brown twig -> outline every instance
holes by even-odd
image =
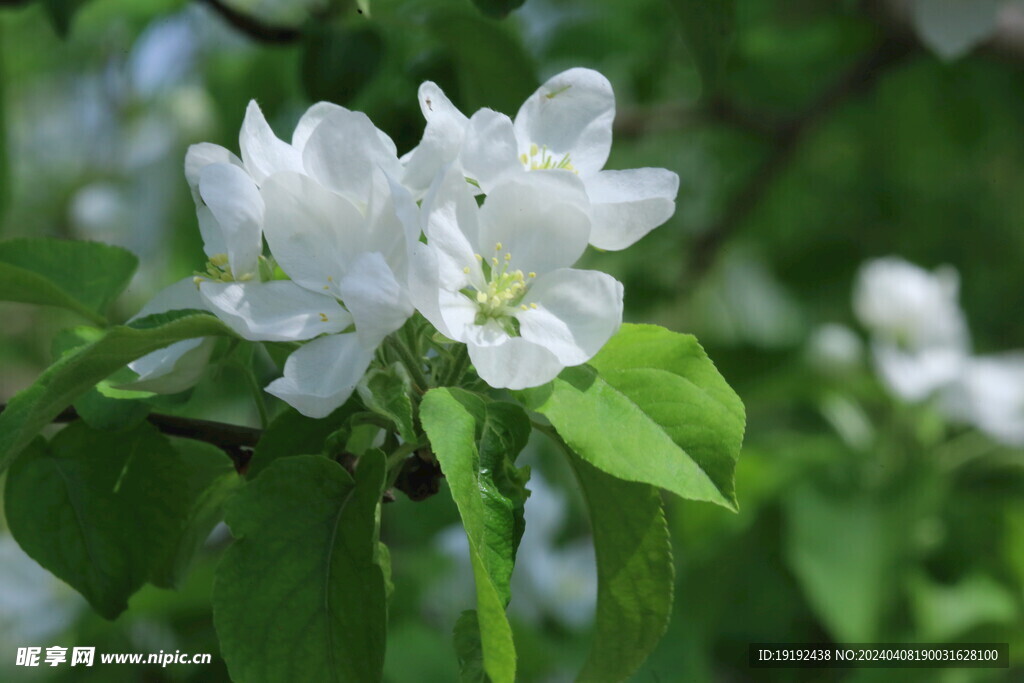
[[[226,5],[220,0],[197,0],[212,9],[233,27],[260,42],[276,44],[286,44],[295,42],[301,38],[302,34],[301,30],[291,27],[269,25],[252,16]]]
[[[254,451],[263,433],[261,429],[193,418],[187,418],[151,412],[146,419],[163,434],[202,441],[222,449],[232,460],[238,473],[244,475]],[[405,461],[394,485],[395,489],[402,491],[413,501],[425,500],[439,492],[439,480],[443,475],[436,463],[415,453]],[[57,424],[69,423],[81,418],[76,410],[69,406],[51,421]],[[334,457],[339,463],[351,472],[354,468],[356,456],[346,452]],[[385,491],[384,502],[392,502],[396,499],[391,491]],[[6,409],[6,404],[0,403],[0,414]]]
[[[886,36],[878,46],[836,80],[803,110],[788,120],[774,126],[768,135],[769,147],[764,157],[715,223],[702,233],[691,243],[688,264],[682,273],[684,289],[691,285],[713,265],[718,252],[727,240],[733,236],[751,213],[760,203],[777,178],[788,165],[801,144],[814,129],[845,101],[870,89],[888,69],[906,59],[915,49],[914,44],[896,36]]]

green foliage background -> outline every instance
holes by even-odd
[[[856,268],[867,258],[894,253],[928,267],[947,262],[958,269],[976,351],[991,352],[1024,347],[1024,125],[1024,61],[983,49],[954,63],[941,62],[904,31],[887,27],[857,2],[743,0],[728,21],[701,13],[716,3],[656,0],[530,0],[498,22],[466,0],[373,0],[368,14],[342,2],[329,19],[313,17],[296,2],[231,4],[280,30],[276,43],[246,38],[202,3],[177,0],[92,0],[83,3],[30,2],[0,10],[0,82],[4,130],[2,238],[53,236],[101,240],[126,247],[140,257],[140,272],[109,311],[76,299],[78,306],[123,322],[160,288],[202,266],[202,249],[181,167],[187,144],[209,140],[233,148],[247,101],[256,98],[279,133],[288,130],[311,99],[325,98],[365,112],[406,152],[423,130],[414,90],[422,79],[435,80],[466,112],[487,105],[510,114],[545,77],[573,65],[605,72],[616,88],[619,111],[610,168],[663,165],[682,178],[676,216],[625,253],[588,253],[584,265],[609,271],[626,284],[626,318],[696,335],[747,408],[746,440],[735,474],[740,511],[665,496],[675,552],[675,600],[668,634],[633,680],[893,680],[891,671],[751,671],[746,667],[748,642],[1009,641],[1017,675],[1024,666],[1024,456],[945,426],[929,406],[905,406],[885,395],[864,359],[852,368],[823,371],[808,361],[808,337],[823,322],[853,323],[849,296]],[[458,676],[448,624],[423,607],[424,599],[451,568],[431,540],[460,514],[447,495],[385,506],[381,537],[391,548],[394,585],[385,669],[388,680],[448,681]],[[208,545],[177,593],[146,586],[114,623],[79,610],[52,644],[80,643],[115,652],[174,650],[215,653],[213,666],[145,671],[146,680],[226,680],[209,609],[213,565],[223,548]],[[7,400],[52,362],[50,338],[83,320],[73,312],[4,302],[0,307],[0,399]],[[579,670],[586,657],[590,634],[548,619],[512,618],[521,681],[561,680]],[[182,415],[254,424],[241,380],[227,367],[172,410]],[[157,72],[182,71],[178,78],[154,84],[139,71],[139,45],[175,20],[203,38],[186,58],[173,50],[157,53]],[[583,499],[546,445],[536,442],[530,463],[569,495],[573,511],[566,538],[586,532]],[[906,672],[899,680],[1003,681],[1012,671]],[[0,630],[0,671],[6,679],[16,645]],[[644,510],[629,510],[608,521],[610,534]],[[112,681],[108,667],[73,676]],[[31,265],[0,255],[0,269]],[[504,12],[500,2],[475,3],[491,14]]]

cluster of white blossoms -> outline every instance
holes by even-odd
[[[282,374],[266,390],[311,417],[323,417],[346,401],[372,361],[378,346],[418,310],[445,338],[464,344],[478,375],[492,387],[517,389],[544,384],[566,367],[585,363],[597,352],[621,324],[623,286],[608,274],[571,268],[590,244],[605,250],[624,249],[667,220],[674,211],[679,177],[664,169],[602,170],[610,152],[615,104],[611,84],[597,72],[577,67],[552,77],[524,103],[514,119],[485,108],[466,118],[433,82],[421,85],[418,99],[427,123],[420,145],[399,159],[394,143],[364,115],[326,102],[313,105],[300,119],[289,143],[276,138],[255,102],[249,104],[240,136],[240,158],[225,148],[205,143],[191,146],[184,163],[208,260],[205,270],[164,290],[138,316],[184,308],[209,310],[245,340],[302,343],[288,358]],[[209,340],[186,340],[133,362],[139,387],[158,392],[180,391],[198,380],[212,349]]]
[[[1024,351],[982,356],[972,354],[968,326],[958,302],[959,281],[956,271],[946,266],[930,272],[897,257],[888,257],[864,263],[859,273],[854,293],[854,312],[871,334],[871,349],[876,368],[885,385],[897,396],[910,401],[919,401],[932,396],[938,396],[938,406],[950,419],[969,423],[999,442],[1015,446],[1024,445]]]

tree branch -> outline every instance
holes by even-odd
[[[302,33],[299,29],[291,27],[269,25],[252,16],[226,5],[220,0],[197,0],[212,9],[234,28],[254,39],[261,42],[275,44],[286,44],[295,42],[301,38]]]
[[[851,68],[845,72],[802,111],[788,120],[773,127],[769,134],[769,149],[762,160],[716,222],[692,241],[687,265],[682,274],[684,288],[691,285],[712,266],[719,250],[737,231],[750,214],[760,203],[807,136],[837,108],[849,99],[870,89],[889,68],[900,63],[914,51],[914,44],[897,36],[887,35],[877,47]]]
[[[231,458],[238,473],[244,475],[255,448],[263,434],[263,430],[249,427],[193,418],[187,418],[151,412],[146,419],[163,434],[206,442],[221,449]],[[403,492],[413,501],[425,500],[439,491],[439,480],[444,476],[426,448],[422,448],[403,461],[402,467],[393,487]],[[81,418],[76,410],[69,406],[51,421],[58,424],[69,423]],[[358,457],[347,452],[337,453],[336,460],[352,472]],[[383,502],[391,502],[395,500],[393,493],[385,491]],[[6,404],[0,403],[0,414],[7,408]]]

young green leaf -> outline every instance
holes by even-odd
[[[26,446],[39,431],[79,396],[130,361],[180,340],[197,337],[218,335],[233,336],[232,332],[212,315],[192,312],[182,312],[181,316],[167,315],[161,318],[162,324],[156,324],[152,316],[141,321],[148,326],[144,329],[138,329],[133,325],[112,327],[98,340],[62,357],[41,374],[33,384],[13,397],[0,417],[0,472],[7,468],[12,458]]]
[[[471,13],[452,10],[437,10],[431,17],[429,26],[437,40],[449,49],[456,66],[460,93],[464,98],[462,104],[469,112],[483,106],[506,112],[515,112],[526,98],[530,96],[539,85],[530,58],[517,38],[503,27]]]
[[[477,609],[484,669],[493,682],[514,681],[516,662],[511,630],[505,611],[510,596],[509,583],[517,546],[522,534],[522,508],[526,496],[524,488],[526,473],[513,467],[511,463],[525,444],[531,428],[525,414],[513,404],[487,403],[480,397],[458,389],[438,388],[427,393],[421,405],[420,418],[451,491],[466,530],[476,585]]]
[[[733,475],[742,442],[745,418],[742,403],[722,378],[694,338],[647,325],[625,325],[591,361],[593,367],[568,368],[549,385],[517,393],[526,406],[545,415],[568,445],[587,462],[621,479],[652,484],[688,499],[708,501],[736,509]]]
[[[453,638],[459,665],[459,683],[487,683],[487,676],[483,666],[483,653],[480,640],[480,631],[476,610],[467,610],[462,613],[457,621],[453,631]]]
[[[579,680],[600,682],[625,680],[644,662],[665,633],[672,612],[673,596],[673,568],[669,534],[658,491],[650,485],[623,481],[601,471],[572,454],[568,454],[585,499],[592,526],[598,573],[598,594],[595,635],[589,656],[579,676]]]
[[[350,400],[327,417],[320,419],[309,418],[290,408],[276,416],[262,435],[249,462],[246,473],[251,480],[278,459],[299,455],[318,455],[324,450],[325,442],[341,425],[349,415],[360,409],[358,401]]]
[[[374,369],[369,371],[360,382],[357,388],[359,394],[367,408],[387,418],[393,422],[401,438],[406,441],[416,441],[416,436],[413,420],[413,411],[407,382],[396,372],[395,365],[385,369]]]
[[[733,39],[736,9],[735,0],[669,0],[677,14],[683,39],[701,77],[704,96],[710,96],[715,91]]]
[[[48,445],[39,438],[11,465],[4,494],[6,518],[14,538],[34,560],[79,591],[101,615],[113,619],[127,607],[127,599],[146,581],[163,576],[168,559],[192,554],[195,542],[186,553],[177,552],[187,529],[191,529],[197,501],[204,493],[211,464],[205,463],[199,469],[195,458],[186,458],[148,422],[118,434],[94,430],[79,421],[60,431]],[[207,451],[205,455],[219,461],[212,467],[231,468],[228,457]]]
[[[127,250],[101,243],[43,238],[19,238],[0,242],[0,299],[10,301],[62,307],[73,311],[100,325],[105,324],[104,312],[109,305],[126,287],[137,266],[137,258]]]
[[[354,480],[342,466],[325,458],[299,455],[274,462],[264,475],[248,483],[227,505],[227,521],[238,540],[227,550],[218,567],[214,590],[214,619],[223,655],[233,679],[255,683],[262,681],[377,681],[382,675],[386,634],[386,589],[378,538],[379,509],[385,476],[384,454],[374,450],[361,457]]]

